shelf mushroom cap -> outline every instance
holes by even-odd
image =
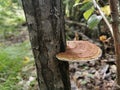
[[[99,47],[94,44],[89,42],[90,41],[85,41],[79,40],[81,41],[67,41],[67,47],[65,52],[58,53],[56,56],[59,60],[66,61],[76,62],[83,61],[87,61],[96,60],[102,55],[102,51]]]

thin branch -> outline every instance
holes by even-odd
[[[94,7],[98,9],[103,19],[107,25],[113,37],[113,31],[112,27],[106,18],[104,14],[99,6],[96,2],[97,1],[93,0]]]
[[[65,19],[65,22],[71,24],[75,24],[81,27],[82,26],[86,27],[86,24],[75,21]]]

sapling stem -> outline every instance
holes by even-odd
[[[99,6],[96,2],[97,1],[93,0],[94,7],[97,8],[101,15],[103,19],[107,25],[113,37],[113,31],[112,27],[107,19]]]

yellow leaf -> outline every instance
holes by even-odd
[[[102,35],[99,37],[100,41],[105,42],[107,40],[107,36],[106,35]]]
[[[111,12],[110,10],[110,6],[108,5],[105,6],[101,8],[101,9],[105,15],[109,16]]]
[[[26,56],[25,55],[23,63],[25,64],[29,62],[30,60],[30,58]]]

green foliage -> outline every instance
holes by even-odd
[[[19,73],[20,73],[23,66],[24,65],[23,62],[25,56],[30,56],[31,54],[30,50],[29,52],[30,46],[31,45],[27,42],[24,42],[24,43],[12,45],[13,46],[2,45],[1,43],[0,50],[0,89],[3,90],[19,90],[18,87],[18,85],[17,84],[20,79],[21,78],[17,78],[19,77]]]
[[[80,9],[81,11],[85,11],[91,8],[93,5],[92,1],[88,1],[90,2],[83,3],[81,8]]]
[[[7,33],[12,32],[13,34],[13,31],[17,30],[18,25],[19,26],[24,22],[25,22],[24,14],[22,9],[19,3],[18,4],[18,0],[0,0],[0,33],[3,37],[4,35],[4,33],[9,32]]]
[[[65,13],[67,17],[71,17],[72,16],[71,13],[73,12],[72,9],[75,2],[75,0],[64,0],[63,2],[65,6]]]
[[[85,12],[84,13],[83,15],[86,20],[88,20],[88,19],[92,14],[94,12],[94,8],[93,7],[91,8]]]
[[[87,24],[87,25],[90,29],[94,29],[99,24],[101,20],[101,17],[99,12],[96,8],[95,10],[92,0],[73,0],[72,3],[71,0],[63,0],[65,1],[69,1],[69,3],[65,3],[66,7],[70,7],[72,8],[67,8],[66,11],[67,11],[66,13],[66,17],[68,17],[73,20],[81,22],[81,21]],[[108,2],[106,0],[102,2],[104,2],[104,4],[102,4],[101,5],[100,0],[97,0],[97,2],[104,14],[108,17],[109,17],[110,13],[110,9],[109,5],[107,5]],[[70,4],[71,2],[72,4]],[[83,19],[84,17],[84,21]]]
[[[87,23],[89,28],[92,29],[93,29],[98,25],[102,18],[101,16],[96,16],[98,15],[94,14],[88,19]]]

